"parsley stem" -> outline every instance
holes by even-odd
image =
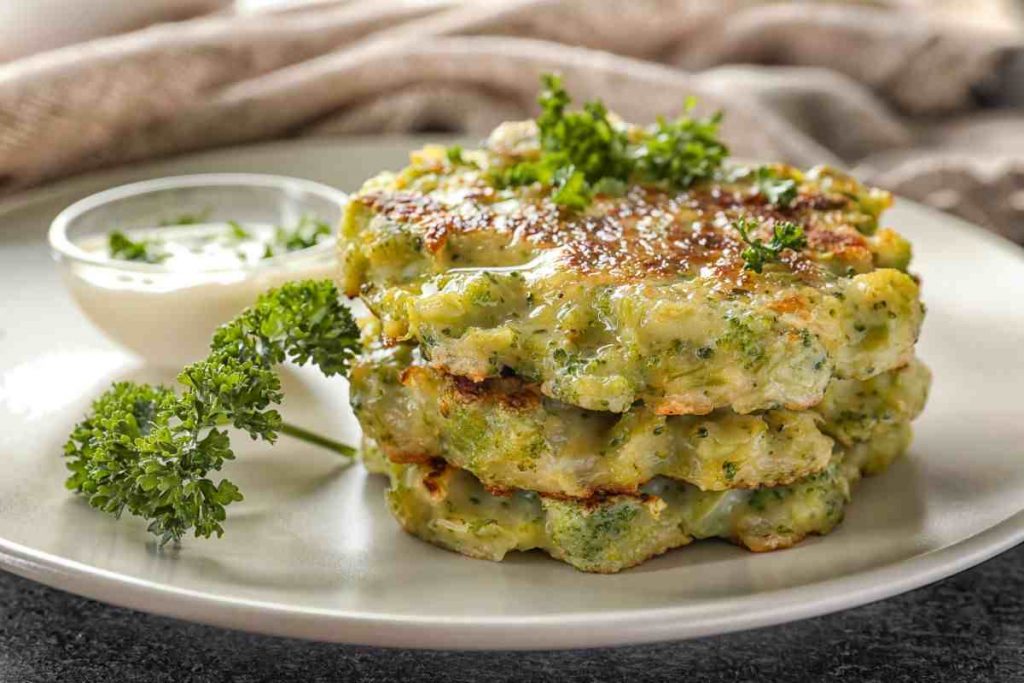
[[[357,450],[351,446],[342,443],[288,423],[282,423],[279,432],[319,446],[326,448],[346,457],[355,457]]]

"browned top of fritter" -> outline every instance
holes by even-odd
[[[390,221],[413,227],[422,238],[424,251],[437,256],[456,238],[486,233],[505,236],[504,244],[539,251],[561,248],[560,263],[582,274],[607,276],[617,280],[638,280],[652,277],[705,274],[720,279],[742,282],[745,276],[741,254],[746,245],[730,223],[742,216],[762,223],[757,235],[767,241],[776,222],[791,221],[803,227],[808,243],[802,253],[784,252],[782,260],[793,271],[810,278],[819,271],[814,261],[826,255],[835,261],[856,266],[871,265],[871,253],[866,239],[849,220],[850,213],[858,210],[854,200],[837,193],[810,193],[804,188],[792,205],[783,208],[770,204],[749,186],[712,186],[674,193],[633,185],[623,197],[598,196],[587,210],[578,212],[560,207],[545,198],[517,198],[511,211],[499,202],[499,192],[483,184],[464,192],[457,203],[447,203],[434,195],[405,191],[372,191],[354,198]]]

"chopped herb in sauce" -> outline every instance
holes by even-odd
[[[227,223],[233,238],[240,241],[252,238],[251,232],[242,227],[242,225],[235,221],[229,220]]]
[[[285,253],[296,251],[314,246],[331,234],[331,227],[325,222],[305,214],[293,228],[276,228],[274,241],[267,244],[264,253],[264,258],[270,258]]]
[[[185,213],[181,214],[176,217],[162,220],[157,224],[161,227],[166,227],[192,225],[197,225],[206,223],[212,211],[211,209],[205,209],[195,213]]]
[[[166,221],[155,227],[112,231],[106,237],[105,251],[110,259],[167,265],[172,268],[189,270],[199,267],[229,267],[239,264],[252,263],[315,246],[333,233],[329,224],[313,216],[303,215],[294,226],[285,228],[264,223],[243,223],[233,220],[204,223],[178,222],[172,225]],[[179,217],[179,221],[189,218],[198,219],[195,215]]]
[[[110,258],[120,260],[155,264],[163,262],[167,258],[167,254],[158,251],[158,241],[142,239],[134,240],[119,230],[114,230],[108,236],[108,251]]]

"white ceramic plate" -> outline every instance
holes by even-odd
[[[706,635],[784,622],[866,603],[926,584],[971,566],[1024,540],[1024,419],[1019,389],[1024,386],[1024,257],[1018,248],[954,219],[901,200],[886,220],[912,238],[929,312],[919,353],[935,370],[934,390],[911,452],[884,476],[860,484],[845,521],[834,533],[774,554],[755,555],[721,542],[702,542],[614,576],[585,575],[538,554],[519,554],[500,564],[472,560],[429,546],[403,533],[384,510],[382,482],[357,467],[343,468],[331,455],[285,438],[273,450],[236,437],[240,457],[225,470],[247,496],[230,510],[224,538],[186,541],[178,550],[156,551],[139,520],[113,521],[63,491],[62,442],[90,399],[114,377],[158,379],[91,330],[62,289],[44,243],[44,229],[58,209],[82,195],[122,182],[178,173],[225,171],[269,172],[307,177],[351,190],[373,171],[400,165],[414,140],[354,142],[305,141],[208,153],[81,179],[0,205],[0,567],[53,586],[132,608],[239,629],[352,643],[439,648],[543,648],[601,646]],[[289,371],[283,413],[293,421],[354,441],[357,430],[347,404],[345,382]]]

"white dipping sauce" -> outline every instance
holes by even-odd
[[[272,224],[236,223],[219,222],[124,230],[120,232],[132,241],[151,244],[150,251],[159,257],[159,264],[170,270],[186,272],[237,268],[256,264],[263,259],[266,246],[274,244],[277,228]],[[91,254],[115,261],[125,260],[109,255],[108,235],[94,235],[79,242],[80,247]]]
[[[328,238],[315,246],[263,259],[266,245],[275,241],[275,227],[269,224],[244,223],[244,237],[225,222],[208,224],[135,229],[123,233],[132,240],[158,240],[151,250],[164,256],[158,264],[110,258],[107,235],[92,236],[76,244],[102,263],[62,260],[63,273],[72,296],[92,322],[109,337],[155,365],[177,368],[206,356],[214,330],[253,303],[262,292],[289,281],[304,279],[328,279],[333,277],[336,259],[333,239]]]

